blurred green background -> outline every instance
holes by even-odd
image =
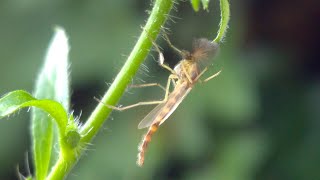
[[[173,115],[161,127],[154,137],[148,150],[144,167],[140,168],[135,165],[138,144],[146,130],[137,130],[137,124],[153,107],[141,107],[123,112],[113,112],[111,116],[67,179],[175,179],[260,180],[299,180],[303,179],[314,180],[320,179],[320,120],[320,88],[319,37],[320,2],[316,0],[296,1],[280,0],[260,1],[245,0],[230,2],[232,15],[229,30],[222,46],[220,55],[215,60],[207,76],[223,69],[221,75],[207,83],[197,85]],[[63,0],[51,1],[29,0],[1,0],[0,8],[0,95],[19,88],[32,92],[35,79],[40,68],[55,25],[63,26],[69,36],[71,47],[70,57],[71,69],[72,108],[76,115],[80,115],[83,122],[98,103],[92,98],[102,96],[123,64],[141,31],[140,26],[144,24],[148,15],[146,11],[151,9],[151,1]],[[25,109],[1,121],[0,130],[0,179],[18,179],[16,168],[19,164],[20,173],[27,175],[25,163],[28,154],[31,162],[29,124],[29,114]],[[171,30],[170,38],[177,47],[188,49],[193,39],[199,37],[214,38],[218,27],[220,11],[217,1],[211,0],[209,12],[201,11],[195,14],[188,1],[176,5],[177,11],[172,11],[172,18],[165,26]],[[156,82],[165,83],[168,72],[160,68],[155,61],[158,54],[152,51],[132,83]],[[160,99],[164,93],[155,87],[143,89],[128,89],[119,103],[125,105],[145,100]],[[167,62],[172,66],[180,59],[160,37],[157,41],[162,48]]]

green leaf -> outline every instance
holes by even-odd
[[[201,3],[203,7],[204,10],[208,10],[209,5],[209,1],[211,0],[194,0],[190,0],[192,6],[194,10],[194,11],[198,12],[200,7],[200,1],[201,1]]]
[[[195,12],[196,10],[196,12],[199,11],[200,1],[201,0],[191,0],[191,4]]]
[[[68,58],[68,54],[69,50],[68,39],[63,29],[59,27],[55,27],[55,34],[48,48],[43,67],[38,75],[38,78],[36,83],[35,92],[35,97],[41,99],[45,98],[48,99],[53,99],[63,104],[64,108],[69,112],[70,100],[69,84],[68,75],[68,65],[69,67]]]
[[[68,75],[68,54],[69,50],[68,41],[64,30],[60,28],[56,28],[55,34],[50,44],[46,55],[44,64],[38,76],[35,89],[35,97],[39,99],[50,99],[55,100],[61,103],[65,109],[69,112],[70,97]],[[58,155],[54,150],[52,154],[52,149],[56,149],[58,144],[58,138],[57,129],[51,118],[45,113],[37,109],[33,109],[32,114],[32,129],[33,151],[36,174],[36,178],[42,180],[47,176],[47,172],[57,159]]]
[[[13,91],[7,94],[0,99],[0,119],[11,114],[12,114],[18,110],[25,107],[29,107],[33,106],[38,108],[46,112],[48,117],[48,113],[50,116],[50,118],[54,118],[56,121],[61,132],[61,134],[64,134],[66,127],[68,118],[63,106],[59,103],[55,101],[51,100],[38,100],[32,96],[32,95],[25,91],[21,90],[16,90],[18,91]]]
[[[59,129],[60,136],[64,136],[68,118],[67,113],[64,108],[61,104],[55,101],[51,100],[38,100],[31,95],[27,92],[22,90],[18,90],[9,93],[0,99],[0,119],[11,114],[22,108],[34,106],[42,110],[40,115],[45,115],[43,119],[39,119],[40,116],[37,113],[36,116],[39,122],[37,123],[40,124],[47,125],[48,123],[42,121],[52,121],[53,117],[56,121]],[[33,132],[37,142],[41,143],[41,146],[45,149],[34,149],[41,152],[36,152],[38,156],[36,158],[37,161],[46,162],[50,162],[50,158],[49,154],[51,153],[51,149],[44,148],[51,142],[47,140],[48,138],[52,139],[52,135],[46,137],[38,135],[43,132],[38,133],[38,132]],[[44,172],[48,167],[46,163],[39,163],[37,167],[38,172]],[[44,180],[46,174],[36,177],[43,177]],[[42,112],[45,111],[46,113]],[[50,128],[45,128],[48,129]],[[51,133],[52,134],[52,130]]]
[[[208,10],[209,5],[209,1],[211,0],[201,0],[202,4],[204,10]]]

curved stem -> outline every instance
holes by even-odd
[[[104,104],[115,105],[124,92],[128,84],[132,79],[139,67],[142,62],[146,57],[152,45],[150,38],[155,40],[162,26],[167,18],[167,15],[170,11],[172,7],[173,1],[171,0],[157,0],[155,3],[149,18],[137,42],[129,56],[126,62],[110,87],[101,100]],[[81,133],[84,137],[80,140],[84,143],[88,143],[97,133],[101,126],[111,112],[112,111],[100,102],[87,121],[82,128]]]
[[[126,62],[120,71],[112,84],[101,100],[104,104],[115,105],[120,98],[124,92],[128,84],[139,68],[140,65],[146,57],[152,45],[150,38],[155,39],[159,33],[161,28],[164,24],[167,18],[167,16],[172,8],[174,1],[172,0],[156,0],[150,15],[146,24],[137,42],[129,56]],[[81,152],[85,147],[92,139],[98,132],[102,125],[110,114],[111,110],[101,103],[100,102],[86,122],[81,128],[80,133],[82,136],[80,143],[81,149],[74,149],[64,150],[60,149],[60,153],[59,158],[47,178],[50,180],[63,179],[66,175],[71,169],[77,161]]]
[[[224,37],[226,33],[228,27],[228,23],[230,19],[230,8],[228,0],[220,0],[220,9],[221,13],[220,26],[216,37],[213,41],[217,43],[218,43],[223,40]]]

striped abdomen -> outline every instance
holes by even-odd
[[[137,164],[139,165],[137,166],[142,166],[144,163],[144,158],[145,152],[149,143],[151,140],[152,136],[157,130],[160,124],[160,121],[158,121],[158,122],[151,125],[148,131],[144,137],[142,143],[141,141],[141,146],[140,144],[138,151],[139,149]]]
[[[144,162],[145,153],[148,145],[151,140],[152,136],[157,130],[162,123],[169,117],[178,106],[191,89],[191,88],[188,87],[188,83],[186,82],[179,85],[177,85],[173,92],[170,95],[167,102],[165,104],[159,111],[155,117],[154,116],[153,124],[149,127],[148,131],[144,137],[138,149],[139,150],[137,164],[140,166],[142,166]]]

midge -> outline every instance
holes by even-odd
[[[219,49],[219,45],[216,43],[208,40],[204,38],[196,39],[193,43],[193,50],[190,52],[184,50],[180,50],[173,45],[165,34],[165,39],[171,47],[181,55],[182,59],[172,70],[168,65],[164,64],[164,57],[157,45],[153,43],[155,47],[159,54],[159,65],[171,72],[171,74],[168,78],[167,84],[165,90],[165,96],[163,100],[159,101],[140,102],[129,106],[121,107],[117,107],[106,105],[108,107],[112,109],[121,111],[138,106],[142,105],[146,105],[159,104],[139,123],[138,128],[141,129],[149,127],[148,131],[144,136],[140,145],[138,149],[139,151],[138,156],[137,165],[141,166],[144,164],[145,154],[148,145],[151,140],[152,136],[157,130],[162,123],[171,115],[197,82],[206,82],[215,77],[219,75],[220,71],[202,81],[199,79],[207,70],[209,63],[209,57],[213,57],[217,53]],[[162,89],[162,86],[156,83],[148,84],[139,85],[139,87],[156,86],[160,86]],[[170,93],[170,83],[172,82],[174,86],[174,90]]]

